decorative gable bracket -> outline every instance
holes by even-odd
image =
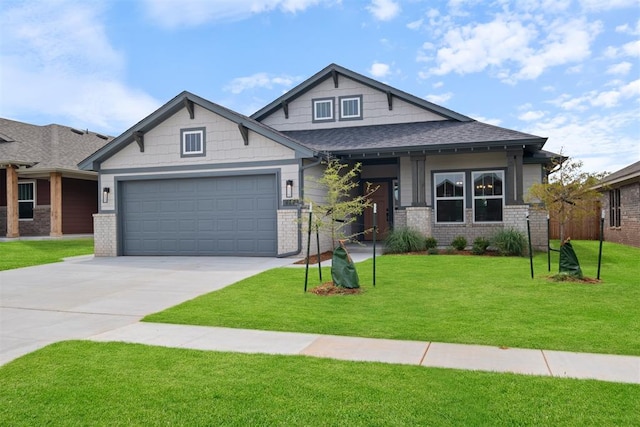
[[[286,119],[290,118],[289,117],[289,109],[288,107],[289,103],[285,100],[286,101],[282,101],[282,107],[284,112],[285,118]]]
[[[338,82],[338,73],[336,70],[332,70],[331,73],[333,80],[335,89],[339,87]]]
[[[183,102],[184,102],[185,107],[189,113],[190,119],[194,119],[195,115],[194,110],[194,105],[193,101],[189,100],[190,99],[185,98]]]
[[[239,123],[238,126],[240,132],[242,136],[244,143],[245,147],[249,145],[249,134],[248,129],[243,123]]]
[[[387,95],[388,107],[388,108],[390,112],[393,108],[393,96],[391,92],[392,91],[387,91],[386,94]]]
[[[144,133],[141,131],[135,131],[133,134],[133,136],[135,141],[138,145],[140,149],[140,152],[144,152]]]

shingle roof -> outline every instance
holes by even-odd
[[[406,150],[431,150],[458,148],[480,148],[504,146],[524,145],[530,147],[531,151],[540,150],[546,141],[544,138],[475,121],[462,122],[453,120],[435,121],[327,129],[292,131],[287,131],[283,133],[315,150],[341,154],[372,152],[378,151],[382,152]]]
[[[53,169],[79,171],[77,163],[109,142],[113,138],[106,136],[55,124],[41,126],[0,118],[0,164],[25,164],[32,165],[32,170],[43,169]]]
[[[607,176],[602,180],[601,184],[611,184],[631,179],[640,177],[640,160],[611,174]]]

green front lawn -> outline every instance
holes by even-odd
[[[529,258],[459,256],[455,255],[385,256],[377,258],[377,288],[372,288],[372,260],[357,264],[364,292],[360,295],[323,297],[303,292],[304,268],[282,268],[271,270],[164,311],[145,317],[145,321],[326,334],[500,346],[617,354],[640,355],[640,278],[638,264],[640,249],[605,242],[601,284],[554,283],[547,279],[546,253],[535,256],[536,279],[529,278]],[[598,242],[573,242],[586,276],[596,277]],[[312,285],[318,284],[317,269],[310,269]],[[553,253],[552,273],[557,271],[557,253]],[[326,267],[323,274],[326,281],[331,276]]]
[[[93,238],[82,238],[78,239],[33,240],[19,240],[7,242],[0,242],[0,271],[37,265],[59,262],[64,258],[75,256],[93,254],[94,248],[94,242]]]
[[[239,426],[284,425],[406,426],[411,425],[639,425],[640,386],[594,381],[466,371],[373,363],[363,363],[295,356],[250,355],[163,348],[128,344],[72,341],[55,344],[0,367],[0,421],[9,426],[64,425],[129,426],[146,425],[235,425]]]

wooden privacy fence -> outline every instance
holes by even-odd
[[[593,206],[593,212],[590,216],[586,216],[582,218],[569,220],[565,225],[564,237],[574,240],[599,240],[600,236],[600,215],[601,211],[600,204],[598,203]],[[560,239],[560,228],[558,219],[551,215],[550,218],[550,239]]]

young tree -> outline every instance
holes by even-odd
[[[546,182],[532,185],[529,191],[528,200],[541,202],[544,209],[548,211],[549,215],[558,219],[560,230],[560,239],[563,243],[565,239],[565,225],[572,220],[577,220],[598,214],[593,208],[602,195],[593,188],[607,173],[589,173],[582,170],[583,162],[561,156],[553,160],[553,166]]]
[[[360,184],[357,179],[362,167],[361,163],[357,163],[350,168],[348,164],[341,163],[338,159],[333,158],[322,163],[326,166],[322,177],[316,180],[316,184],[326,193],[324,203],[314,204],[313,208],[315,221],[314,225],[330,233],[334,249],[338,245],[340,240],[351,239],[361,234],[371,231],[353,232],[351,227],[363,213],[365,209],[373,206],[370,197],[379,187],[366,182],[362,194],[355,194]]]

